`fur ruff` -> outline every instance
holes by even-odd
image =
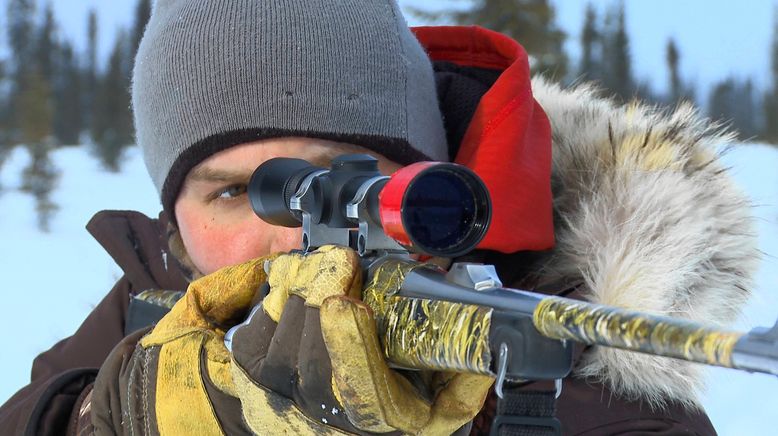
[[[750,201],[732,182],[715,151],[736,141],[732,134],[700,116],[690,105],[681,105],[670,113],[633,102],[622,107],[598,96],[594,88],[585,84],[566,91],[540,78],[533,79],[533,94],[549,116],[553,134],[553,167],[552,180],[557,245],[540,271],[545,280],[567,282],[584,281],[584,296],[592,302],[689,319],[724,326],[734,321],[750,294],[751,279],[759,259]],[[586,355],[574,374],[602,382],[617,395],[645,402],[654,409],[673,401],[689,407],[700,407],[698,396],[704,384],[700,364],[594,346]]]

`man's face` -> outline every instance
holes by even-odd
[[[301,247],[301,229],[274,226],[264,222],[254,214],[247,197],[246,190],[251,175],[258,166],[267,160],[278,157],[289,157],[305,159],[315,165],[328,167],[331,159],[340,154],[360,152],[371,154],[379,159],[379,170],[387,176],[402,166],[372,152],[354,146],[316,139],[291,137],[268,139],[236,146],[213,155],[192,169],[185,180],[175,204],[175,212],[181,237],[191,259],[201,273],[209,274],[223,267],[238,264],[270,253],[295,249]]]

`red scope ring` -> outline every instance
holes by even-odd
[[[402,168],[394,173],[379,194],[379,209],[382,228],[387,236],[393,239],[402,245],[409,247],[413,245],[404,226],[402,219],[402,211],[403,201],[406,190],[409,185],[418,174],[426,169],[439,164],[439,162],[418,162]]]
[[[385,234],[410,250],[438,256],[459,256],[476,247],[483,238],[488,230],[491,217],[491,208],[488,190],[479,177],[472,170],[453,163],[441,162],[419,162],[403,168],[394,173],[379,194],[379,213],[382,227]],[[464,182],[469,188],[470,192],[475,195],[474,214],[472,225],[459,241],[446,248],[433,246],[431,241],[424,241],[415,239],[420,235],[414,235],[411,228],[406,227],[406,223],[403,218],[408,213],[404,209],[410,205],[405,204],[415,182],[428,174],[437,172],[436,166],[444,173],[450,172],[457,175],[460,181]]]

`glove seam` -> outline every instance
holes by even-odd
[[[144,352],[144,362],[142,376],[142,391],[144,415],[144,426],[146,434],[151,434],[150,427],[149,418],[148,420],[149,413],[148,406],[149,402],[148,393],[149,378],[148,369],[150,362],[150,352]]]

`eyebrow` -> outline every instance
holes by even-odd
[[[218,169],[205,166],[201,166],[193,169],[186,177],[186,181],[203,182],[248,182],[254,170],[247,171],[245,170],[234,170]],[[314,166],[329,168],[333,159],[338,156],[343,154],[347,154],[350,152],[334,149],[336,150],[328,150],[322,153],[305,159]]]
[[[216,169],[205,166],[201,166],[192,170],[186,179],[191,181],[206,182],[247,182],[250,178],[253,171]]]
[[[344,153],[340,153],[328,151],[329,152],[322,153],[307,159],[306,160],[311,164],[315,166],[327,168],[331,166],[333,159],[337,156],[341,154],[346,154]]]

